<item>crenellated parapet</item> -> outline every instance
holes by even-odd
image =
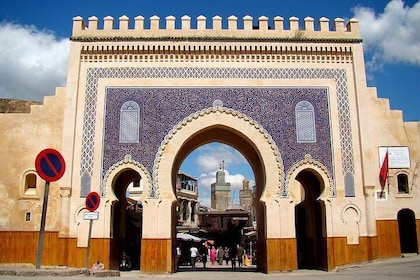
[[[297,17],[290,17],[287,30],[284,18],[277,16],[271,22],[267,16],[260,16],[255,26],[252,16],[244,16],[240,25],[236,16],[227,17],[227,24],[223,24],[223,19],[219,16],[214,16],[210,24],[206,17],[202,16],[197,17],[193,25],[190,16],[182,16],[178,25],[174,16],[166,16],[164,24],[158,16],[152,16],[146,27],[144,16],[138,16],[134,18],[134,23],[130,24],[130,19],[126,16],[121,16],[117,23],[112,16],[104,17],[101,29],[97,16],[89,17],[87,23],[80,16],[73,18],[73,27],[71,39],[76,41],[131,40],[149,39],[154,40],[176,39],[201,40],[260,40],[299,41],[342,41],[357,42],[361,41],[357,19],[351,19],[345,24],[344,18],[336,18],[331,25],[330,20],[324,17],[320,18],[316,26],[314,19],[306,16],[302,25]]]

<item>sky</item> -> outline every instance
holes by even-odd
[[[116,20],[124,14],[132,20],[139,15],[147,19],[154,15],[159,16],[162,20],[169,15],[176,16],[178,25],[181,16],[189,15],[193,22],[196,17],[204,15],[208,20],[217,15],[221,16],[225,23],[228,16],[235,15],[240,19],[247,15],[253,16],[254,20],[263,15],[271,20],[276,16],[281,16],[286,20],[294,15],[302,21],[307,16],[314,18],[316,23],[321,17],[329,17],[331,25],[335,18],[343,18],[346,22],[353,17],[358,19],[365,52],[366,73],[368,86],[377,88],[378,97],[389,99],[391,109],[403,111],[404,121],[420,121],[420,0],[411,1],[393,0],[365,0],[353,1],[321,0],[317,1],[297,0],[266,0],[262,1],[232,0],[217,1],[211,0],[156,0],[152,1],[132,0],[106,1],[88,0],[59,1],[41,0],[0,0],[0,98],[8,98],[41,101],[45,95],[54,95],[56,86],[65,86],[69,48],[73,17],[80,16],[86,21],[91,16],[96,16],[101,20],[106,16],[111,16]],[[238,190],[242,185],[243,178],[250,179],[253,184],[253,175],[250,166],[239,152],[225,145],[209,144],[191,153],[182,166],[183,171],[199,178],[200,194],[204,204],[208,204],[209,185],[215,181],[214,176],[222,161],[224,161],[227,181],[231,182],[234,194],[238,197]]]

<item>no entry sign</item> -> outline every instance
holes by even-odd
[[[48,201],[49,190],[50,182],[56,181],[60,179],[63,175],[65,171],[65,163],[64,159],[61,154],[57,151],[53,149],[45,149],[38,154],[35,160],[35,167],[37,172],[40,177],[46,181],[44,193],[44,199],[41,218],[40,232],[39,236],[36,266],[37,270],[41,267],[41,263],[43,246],[45,227],[45,223]]]
[[[95,192],[91,192],[87,195],[85,204],[88,211],[92,212],[96,210],[98,208],[100,201],[100,197],[98,193]]]
[[[35,163],[36,170],[39,176],[46,181],[51,182],[59,180],[63,175],[65,171],[65,163],[64,159],[61,154],[57,151],[53,149],[45,149],[38,154],[36,158]]]

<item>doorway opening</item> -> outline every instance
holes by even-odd
[[[140,200],[140,196],[142,192],[141,176],[135,170],[129,169],[125,169],[116,176],[113,182],[113,190],[118,200],[113,202],[111,216],[111,233],[110,256],[110,269],[119,269],[121,259],[124,253],[129,259],[130,265],[129,269],[140,270],[140,256],[141,248],[142,226],[142,205]]]
[[[252,197],[250,203],[253,209],[252,213],[242,207],[239,202],[239,189],[235,190],[236,197],[233,202],[224,209],[210,209],[215,205],[210,205],[206,208],[196,205],[198,209],[194,210],[199,214],[198,220],[202,223],[202,227],[195,233],[205,241],[198,246],[202,247],[204,242],[208,246],[213,246],[217,248],[232,248],[232,246],[240,244],[245,247],[245,251],[253,258],[248,261],[256,270],[264,271],[265,267],[264,259],[265,245],[264,239],[265,235],[265,218],[263,214],[258,214],[258,210],[263,211],[259,201],[265,185],[265,173],[260,155],[251,140],[241,133],[231,128],[220,125],[216,125],[200,131],[184,142],[175,159],[172,171],[172,181],[177,183],[177,178],[181,166],[184,161],[193,151],[201,146],[211,143],[218,143],[228,145],[240,153],[247,161],[256,182],[252,181],[252,186],[247,185],[246,187],[251,189]],[[225,167],[220,167],[217,171],[215,177],[223,178],[221,182],[213,181],[208,181],[209,185],[208,188],[220,193],[222,197],[227,186],[226,173]],[[174,207],[174,213],[184,212],[178,207],[183,204],[178,202]],[[173,231],[177,233],[177,229],[179,215],[175,214],[177,216]],[[223,158],[219,158],[216,163],[222,165]],[[174,247],[179,244],[179,240],[173,240]],[[177,194],[177,184],[174,184],[174,193]],[[259,230],[258,235],[254,225],[258,225]],[[232,200],[232,192],[228,200]],[[223,263],[226,269],[226,259]],[[211,202],[211,193],[210,196],[208,201]],[[228,260],[229,268],[230,269],[231,264]],[[254,178],[243,178],[249,180]],[[257,236],[262,237],[257,240]],[[224,205],[223,202],[219,205]]]
[[[302,192],[302,202],[295,207],[295,220],[297,247],[298,269],[318,269],[327,270],[327,249],[326,226],[326,221],[325,206],[324,202],[318,199],[324,190],[324,186],[315,174],[309,170],[302,170],[295,179],[301,184]]]
[[[189,248],[194,245],[199,247],[202,256],[207,254],[207,267],[214,269],[222,269],[232,265],[229,252],[232,246],[240,245],[245,249],[246,255],[241,263],[248,268],[255,267],[255,243],[256,239],[255,228],[254,190],[255,186],[254,174],[248,162],[242,154],[231,146],[215,142],[201,146],[191,152],[183,162],[179,171],[176,186],[176,193],[178,202],[177,211],[177,244],[181,252],[181,256],[178,260],[181,265],[190,266]],[[218,251],[218,260],[213,264],[209,251],[214,247]],[[201,242],[197,244],[193,241],[188,241],[188,236],[184,232],[199,238]],[[201,256],[199,266],[203,266],[203,260]]]
[[[402,254],[407,253],[414,253],[418,254],[418,245],[416,227],[416,223],[415,216],[414,212],[410,209],[401,209],[398,213],[397,217],[398,221],[399,232],[400,240],[401,252]]]

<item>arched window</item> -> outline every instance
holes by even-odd
[[[132,101],[126,101],[122,106],[120,112],[120,128],[119,143],[139,143],[140,123],[140,107],[136,102]]]
[[[316,143],[315,117],[313,105],[307,101],[300,101],[295,107],[295,117],[296,125],[297,143]]]
[[[405,174],[399,174],[397,175],[398,187],[398,192],[401,193],[409,193],[409,191],[408,176]]]
[[[25,193],[36,193],[37,183],[37,177],[35,174],[31,173],[30,173],[25,176]]]
[[[20,191],[20,196],[23,198],[28,198],[32,199],[34,198],[38,198],[38,191],[37,187],[38,183],[38,178],[37,173],[33,170],[28,170],[23,175],[22,173]]]

